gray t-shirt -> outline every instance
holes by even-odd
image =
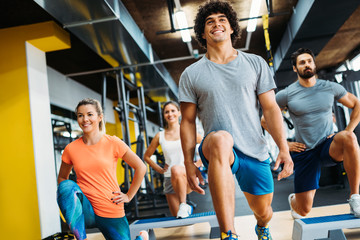
[[[180,102],[188,102],[197,104],[197,109],[198,115],[204,127],[205,134],[213,131],[224,130],[230,133],[234,140],[234,147],[249,156],[257,159],[263,161],[269,157],[266,143],[261,128],[259,111],[260,105],[256,96],[276,88],[272,75],[266,62],[259,56],[238,51],[238,56],[232,61],[226,64],[218,64],[211,61],[204,56],[197,62],[187,67],[181,76],[179,84],[179,96]]]
[[[300,142],[305,144],[308,150],[312,149],[325,140],[327,136],[333,133],[332,110],[334,99],[338,100],[347,94],[347,92],[344,87],[337,83],[318,79],[316,83],[313,87],[304,87],[297,81],[275,95],[278,105],[282,108],[287,107],[295,128],[295,137],[297,142]]]

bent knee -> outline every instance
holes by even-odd
[[[352,147],[358,147],[358,144],[356,135],[352,132],[346,132],[345,137],[346,135],[346,139],[345,144],[346,144]]]
[[[60,183],[59,184],[57,189],[58,195],[65,194],[63,193],[68,193],[70,191],[81,191],[79,186],[78,185],[78,184],[71,180],[65,180]]]
[[[178,177],[178,176],[182,176],[186,174],[185,169],[183,166],[177,165],[175,165],[171,167],[171,176]]]
[[[298,206],[297,213],[300,214],[301,216],[305,216],[310,213],[310,212],[312,208],[312,206],[300,206],[299,208]]]
[[[66,180],[65,180],[59,183],[58,185],[58,189],[61,189],[70,187],[74,187],[78,186],[77,183],[76,183],[73,181],[68,179]]]
[[[233,147],[233,139],[231,135],[231,134],[226,131],[220,130],[222,131],[218,131],[209,136],[208,142],[211,147],[213,148],[217,148],[227,146]]]
[[[208,152],[212,153],[217,152],[222,152],[225,150],[232,150],[233,144],[233,138],[232,138],[231,134],[226,131],[221,130],[213,133],[211,135],[207,136],[204,142],[203,148],[203,152]]]
[[[355,133],[347,131],[343,131],[339,133],[340,137],[340,139],[344,145],[354,146],[358,146],[358,143],[357,138],[355,134]]]
[[[271,218],[273,213],[272,208],[271,206],[269,206],[259,209],[254,209],[254,213],[259,217],[262,219],[267,219]]]
[[[312,209],[299,209],[298,212],[298,214],[302,215],[300,216],[305,216],[310,213],[310,210]]]

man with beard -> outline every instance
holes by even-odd
[[[309,213],[312,207],[316,190],[319,186],[320,172],[322,166],[330,166],[342,162],[347,173],[350,187],[350,193],[349,198],[350,210],[356,217],[360,217],[360,199],[359,192],[360,170],[360,163],[359,146],[355,135],[353,131],[358,124],[360,119],[360,102],[354,95],[346,91],[344,87],[337,83],[323,80],[317,79],[316,74],[315,58],[313,52],[308,49],[301,48],[292,54],[291,58],[294,72],[296,72],[299,80],[295,82],[276,94],[276,100],[280,108],[287,108],[294,123],[296,143],[289,143],[289,146],[294,164],[295,180],[294,178],[295,193],[290,194],[288,198],[293,219],[301,218]],[[340,103],[352,110],[350,117],[350,121],[346,128],[335,135],[333,130],[332,111],[334,98]],[[262,125],[266,129],[266,121],[262,118]]]

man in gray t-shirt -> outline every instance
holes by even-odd
[[[181,141],[183,150],[188,181],[193,190],[201,194],[205,193],[198,185],[197,177],[202,182],[201,174],[192,162],[195,147],[196,131],[195,119],[198,114],[205,131],[205,136],[199,148],[199,154],[204,164],[208,169],[208,181],[214,207],[218,220],[221,232],[221,239],[237,239],[234,226],[234,182],[232,174],[235,174],[241,188],[257,220],[256,233],[260,239],[272,239],[267,224],[272,216],[271,204],[273,193],[273,181],[269,163],[268,151],[262,132],[259,115],[260,106],[270,124],[271,133],[280,150],[276,164],[284,163],[284,169],[279,175],[279,179],[291,175],[293,166],[283,131],[282,118],[280,110],[276,103],[273,89],[276,88],[270,71],[265,61],[258,56],[241,52],[234,49],[231,42],[238,37],[240,31],[236,15],[229,3],[212,1],[201,7],[196,17],[194,29],[198,40],[207,50],[206,55],[197,62],[188,67],[181,76],[179,84],[179,97],[182,115],[181,128]]]
[[[314,55],[311,50],[301,48],[292,55],[293,68],[298,76],[298,80],[283,90],[277,93],[276,98],[277,102],[281,108],[287,108],[293,121],[295,129],[295,136],[296,142],[288,144],[290,149],[294,163],[295,180],[294,178],[295,193],[289,194],[289,202],[293,218],[301,218],[309,213],[312,207],[314,195],[319,186],[319,182],[321,167],[333,165],[339,162],[343,162],[348,177],[350,188],[350,195],[349,200],[351,212],[355,214],[356,217],[360,217],[360,198],[359,193],[360,171],[360,155],[357,139],[353,131],[360,121],[360,101],[352,94],[347,92],[344,87],[337,83],[323,80],[315,78],[316,68],[314,60]],[[333,124],[332,111],[334,99],[341,103],[345,106],[352,109],[350,121],[345,130],[334,135]]]

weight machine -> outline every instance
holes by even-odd
[[[113,109],[118,113],[119,119],[121,123],[124,142],[129,146],[136,145],[136,154],[141,158],[143,158],[144,150],[149,145],[149,140],[146,122],[147,122],[147,112],[158,114],[158,119],[161,126],[162,120],[160,103],[151,103],[156,106],[154,108],[145,105],[145,96],[143,86],[137,86],[126,79],[123,75],[122,71],[116,71],[115,73],[116,88],[117,86],[118,104]],[[137,219],[141,218],[139,212],[141,206],[141,210],[146,210],[146,205],[150,209],[154,209],[160,207],[165,207],[158,204],[157,200],[158,194],[154,186],[153,169],[149,168],[149,172],[145,176],[145,187],[141,187],[138,193],[134,197],[130,203],[125,206],[130,209],[126,211],[128,219]],[[121,163],[124,168],[124,182],[120,187],[122,191],[127,192],[134,175],[133,170],[123,159]],[[136,141],[131,142],[130,137],[130,133],[129,120],[137,124],[137,134]],[[134,99],[135,94],[137,99],[137,104],[130,102],[131,95]],[[103,96],[106,95],[106,83],[103,83]],[[103,81],[106,82],[106,76],[105,76]],[[133,116],[129,115],[133,112]]]

